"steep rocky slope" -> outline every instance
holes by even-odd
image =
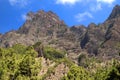
[[[93,23],[88,26],[87,31],[83,38],[81,42],[81,48],[87,50],[88,53],[94,54],[99,57],[102,58],[106,59],[110,59],[114,57],[114,58],[118,58],[119,60],[120,46],[119,48],[120,42],[120,22],[119,24],[120,20],[120,6],[118,5],[117,5],[113,8],[112,12],[108,18],[104,23],[97,25],[93,24]]]
[[[119,59],[120,47],[120,22],[120,6],[118,5],[116,5],[113,9],[112,13],[110,15],[106,21],[104,23],[97,25],[93,23],[89,24],[88,27],[82,26],[84,25],[68,27],[64,22],[65,21],[60,20],[58,16],[54,13],[51,11],[46,12],[42,10],[39,11],[35,13],[31,12],[28,13],[26,22],[16,31],[11,31],[3,35],[0,35],[0,46],[3,47],[9,47],[15,44],[19,43],[27,45],[32,45],[37,42],[40,41],[45,45],[49,45],[52,47],[53,47],[64,50],[68,53],[68,57],[69,57],[74,60],[77,60],[77,57],[83,52],[84,52],[97,57],[101,59],[102,58],[106,59],[110,59],[114,57]],[[72,56],[73,55],[75,56]]]

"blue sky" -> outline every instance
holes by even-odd
[[[23,25],[26,19],[26,15],[29,11],[36,12],[41,9],[47,11],[51,10],[52,11],[57,14],[60,18],[60,19],[65,21],[65,23],[69,26],[76,25],[80,25],[82,24],[87,26],[88,24],[92,22],[97,23],[95,24],[101,23],[106,20],[109,15],[111,12],[111,11],[116,4],[120,4],[120,0],[0,0],[0,33],[4,33],[9,31],[12,30],[16,30],[21,26]]]

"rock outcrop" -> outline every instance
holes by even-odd
[[[110,15],[107,20],[115,19],[116,18],[120,17],[120,6],[118,5],[116,5],[113,9]]]

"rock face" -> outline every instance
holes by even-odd
[[[110,57],[112,56],[113,58],[113,56],[117,58],[118,58],[120,51],[120,45],[119,47],[120,43],[120,35],[119,37],[120,33],[120,6],[116,5],[118,6],[115,6],[113,10],[111,15],[110,16],[104,24],[108,27],[105,35],[105,40],[102,46],[102,48],[103,46],[102,51],[105,51],[103,52],[108,54],[104,54]]]
[[[116,5],[113,9],[112,13],[110,15],[106,21],[104,23],[97,25],[93,23],[91,23],[88,27],[82,26],[84,25],[77,26],[67,27],[67,25],[61,20],[59,18],[56,14],[51,11],[46,12],[42,10],[39,11],[35,13],[31,12],[28,13],[26,22],[16,31],[11,31],[3,35],[0,35],[0,46],[3,47],[9,47],[17,43],[21,43],[27,45],[31,45],[39,41],[40,41],[45,45],[49,45],[53,47],[67,51],[68,55],[74,55],[74,54],[79,55],[82,51],[86,51],[88,54],[93,55],[94,55],[99,58],[110,59],[113,57],[118,58],[119,58],[120,48],[120,7],[119,5]],[[73,60],[72,56],[70,56],[72,58]]]
[[[105,57],[103,58],[106,59],[110,59],[114,57],[119,59],[120,48],[119,44],[120,46],[120,22],[119,24],[120,20],[120,6],[116,5],[113,9],[112,13],[110,15],[107,20],[103,23],[98,25],[93,24],[93,23],[88,26],[87,31],[81,42],[81,47],[82,49],[86,49],[87,52],[90,53],[94,54],[101,58]]]
[[[119,17],[120,17],[120,6],[118,5],[116,5],[112,11],[112,12],[108,18],[107,20],[113,19]]]
[[[106,31],[102,30],[101,26],[96,25],[93,23],[92,23],[88,26],[87,31],[83,37],[80,44],[82,49],[86,49],[88,53],[97,55],[98,53],[98,49],[102,41],[104,41],[104,36],[105,32]]]
[[[40,11],[39,11],[35,14],[31,12],[27,14],[29,15],[27,16],[28,18],[24,24],[23,25],[18,31],[10,32],[9,32],[2,36],[1,41],[2,39],[2,43],[1,46],[5,46],[4,44],[7,42],[9,45],[10,46],[16,43],[22,43],[28,45],[34,44],[33,43],[41,40],[42,41],[48,40],[45,42],[49,42],[47,41],[52,39],[50,38],[54,38],[58,36],[62,36],[67,28],[63,21],[59,20],[58,16],[57,16],[53,13],[51,11],[47,12],[45,12],[42,10]]]
[[[0,39],[2,36],[2,34],[0,34]]]

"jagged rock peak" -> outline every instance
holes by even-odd
[[[29,11],[31,12],[27,13],[26,20],[32,20],[33,19],[35,14],[33,13],[35,12]]]
[[[80,35],[84,33],[84,31],[85,33],[87,29],[84,25],[80,25],[78,26],[72,26],[70,29],[71,31],[76,33]]]
[[[35,14],[40,16],[43,17],[48,17],[49,15],[49,18],[53,18],[52,17],[58,20],[59,20],[59,18],[54,12],[50,11],[47,12],[43,10],[40,10]]]
[[[23,33],[26,34],[31,31],[31,32],[35,32],[33,30],[37,31],[35,30],[39,31],[37,30],[42,30],[42,29],[46,30],[50,28],[54,28],[55,25],[57,29],[57,26],[61,26],[61,25],[65,26],[65,25],[64,21],[60,20],[59,18],[54,12],[50,11],[47,12],[43,10],[40,10],[35,13],[31,12],[28,13],[26,18],[27,18],[26,22],[24,23],[22,27],[21,26],[17,32],[19,33]]]
[[[87,26],[81,25],[75,25],[71,27],[80,28],[85,28]]]
[[[98,26],[94,23],[90,23],[88,26],[88,29],[93,29]]]
[[[116,5],[113,9],[111,14],[110,15],[107,20],[110,20],[115,18],[120,17],[120,5]]]
[[[49,19],[53,19],[55,21],[60,21],[59,17],[54,13],[55,12],[49,11],[40,10],[35,13],[31,11],[28,13],[26,17],[27,21],[31,21],[36,18],[42,18],[40,19],[44,18]]]

